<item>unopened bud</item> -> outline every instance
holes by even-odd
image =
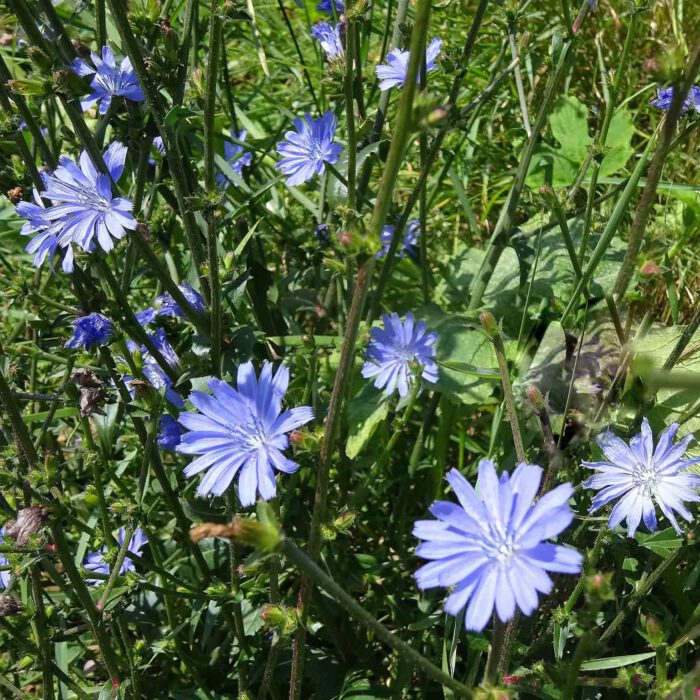
[[[340,531],[345,532],[349,531],[355,521],[357,515],[355,511],[349,510],[345,510],[339,514],[334,521],[334,525],[336,529]]]
[[[432,111],[426,116],[425,121],[427,126],[431,127],[435,126],[439,124],[447,117],[448,113],[447,109],[441,108],[437,108]]]
[[[487,311],[483,311],[479,317],[483,328],[490,340],[494,340],[500,337],[500,330],[496,321],[492,314]]]
[[[18,546],[24,546],[28,542],[31,535],[39,531],[48,517],[48,510],[44,507],[34,506],[21,509],[18,513],[17,520],[10,525],[9,522],[5,527],[5,535],[9,538],[15,541]]]
[[[22,611],[22,607],[18,601],[11,595],[2,595],[0,598],[0,618],[14,615]]]
[[[298,618],[295,609],[284,606],[276,605],[268,605],[263,608],[261,616],[267,626],[277,628],[285,635],[289,635],[295,632],[298,624]]]
[[[250,545],[263,552],[271,552],[275,550],[281,541],[282,536],[277,526],[271,523],[264,523],[248,518],[236,517],[231,523],[224,525],[213,523],[204,523],[195,527],[190,530],[190,537],[194,543],[210,537],[217,537],[238,540]]]
[[[27,49],[27,54],[32,62],[42,71],[50,71],[52,64],[51,59],[42,50],[35,46],[29,46]]]
[[[526,394],[535,412],[539,414],[546,410],[545,401],[539,389],[535,385],[526,387]]]

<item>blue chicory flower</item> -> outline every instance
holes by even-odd
[[[95,237],[103,251],[110,252],[114,246],[113,238],[118,240],[126,236],[126,231],[136,229],[136,220],[132,215],[133,203],[128,199],[112,196],[111,178],[116,183],[123,172],[127,148],[119,142],[113,142],[103,154],[110,176],[98,172],[85,150],[81,153],[78,165],[64,155],[59,161],[59,165],[52,174],[43,176],[45,190],[35,195],[38,203],[20,202],[16,208],[16,213],[29,220],[22,228],[22,235],[37,234],[25,250],[36,254],[34,264],[38,266],[46,259],[47,255],[53,256],[58,247],[65,251],[62,267],[65,272],[73,272],[73,243],[87,252],[94,251]],[[43,207],[41,196],[52,202],[51,206]]]
[[[201,496],[212,494],[221,496],[238,473],[238,499],[244,507],[255,503],[257,492],[264,501],[276,497],[275,470],[293,474],[298,468],[298,464],[284,456],[283,452],[289,445],[288,433],[313,419],[313,410],[309,407],[298,407],[282,412],[282,401],[289,382],[289,370],[283,365],[273,374],[273,364],[265,361],[258,379],[251,361],[239,366],[236,390],[223,380],[211,379],[208,385],[214,396],[194,390],[189,398],[198,411],[181,414],[180,423],[190,431],[184,434],[176,451],[190,455],[201,455],[185,468],[185,476],[190,477],[203,471],[208,470],[198,487],[197,494]]]
[[[330,228],[328,224],[318,224],[315,228],[315,236],[317,240],[321,247],[327,247],[331,245],[331,240],[329,232]]]
[[[0,570],[0,588],[5,589],[9,586],[11,578],[11,571],[6,569],[7,570]],[[0,553],[0,567],[5,567],[9,565],[9,561],[3,553]],[[5,525],[0,530],[0,544],[5,544]]]
[[[176,407],[181,409],[184,405],[184,401],[175,389],[172,382],[165,372],[145,346],[140,346],[132,340],[127,340],[127,346],[130,352],[140,351],[142,359],[142,370],[144,375],[156,391],[163,389],[165,398]],[[163,329],[159,327],[154,334],[149,334],[150,338],[167,363],[174,369],[178,369],[180,365],[180,360],[169,342]],[[133,379],[130,377],[124,377],[127,384]],[[132,390],[132,397],[136,394]]]
[[[81,104],[84,111],[99,102],[99,114],[104,115],[107,111],[114,97],[124,97],[136,102],[144,101],[145,97],[129,58],[125,57],[117,68],[114,55],[110,47],[104,46],[101,52],[103,57],[91,52],[92,65],[86,61],[78,58],[73,61],[71,68],[80,77],[94,76],[90,85],[91,91],[87,97],[81,100]]]
[[[83,564],[84,568],[90,571],[108,576],[111,572],[111,565],[105,561],[104,554],[108,551],[106,546],[99,551],[88,554]],[[140,557],[142,549],[148,541],[147,537],[141,528],[137,528],[134,532],[127,547],[128,554],[134,557]],[[135,570],[135,565],[131,558],[127,554],[119,570],[120,575]],[[125,528],[120,528],[117,537],[118,547],[123,544],[126,533]],[[102,579],[89,578],[85,580],[91,584],[98,585],[106,582]]]
[[[387,64],[381,64],[376,67],[376,75],[381,80],[379,87],[381,91],[387,90],[394,87],[402,87],[405,81],[408,69],[409,57],[410,51],[394,48],[387,56]],[[433,71],[436,67],[435,62],[442,48],[443,41],[439,38],[434,38],[430,43],[426,50],[426,73]]]
[[[38,190],[34,189],[33,194],[35,202],[20,201],[15,208],[15,212],[28,220],[21,226],[20,235],[33,237],[24,249],[34,256],[33,265],[40,268],[48,257],[50,266],[53,270],[53,258],[59,245],[56,234],[60,229],[60,222],[54,223],[47,217],[47,210]],[[65,271],[72,271],[73,259],[73,251],[69,244],[68,250],[63,261],[63,267]]]
[[[236,143],[226,140],[224,144],[224,158],[238,178],[242,178],[243,168],[249,166],[252,161],[252,157],[250,153],[245,151],[244,147]],[[219,187],[225,188],[232,184],[236,184],[234,180],[224,173],[219,171],[216,177],[216,181]],[[237,135],[233,129],[230,132],[232,139],[241,142],[245,142],[247,137],[247,130],[242,130]]]
[[[680,425],[674,423],[663,431],[655,448],[651,429],[648,420],[644,417],[640,433],[631,439],[629,446],[611,432],[604,433],[596,439],[607,461],[583,462],[584,466],[599,472],[583,483],[584,488],[599,490],[591,505],[591,513],[615,499],[620,499],[612,509],[608,523],[611,529],[626,520],[629,537],[633,537],[642,519],[647,528],[651,531],[657,530],[655,502],[680,535],[681,530],[674,515],[674,511],[690,522],[693,514],[684,506],[684,501],[699,502],[700,475],[685,471],[689,466],[700,463],[700,458],[687,459],[683,458],[694,435],[690,434],[674,445],[673,440]]]
[[[152,148],[155,148],[162,158],[165,158],[166,153],[163,141],[161,136],[155,136],[152,143]],[[151,155],[148,161],[150,165],[155,166],[157,161]]]
[[[156,298],[156,313],[160,316],[170,316],[183,318],[185,314],[179,305],[167,291],[166,293]],[[181,291],[192,308],[198,314],[203,316],[206,312],[206,307],[202,296],[186,282],[178,286],[179,290]]]
[[[345,12],[345,6],[342,0],[320,0],[316,7],[317,10],[324,12],[331,15],[335,14],[339,15]]]
[[[149,307],[139,312],[135,312],[135,316],[137,320],[141,326],[145,327],[154,323],[157,317],[158,313],[155,308]]]
[[[109,343],[113,333],[113,326],[111,321],[100,313],[92,313],[78,318],[73,322],[74,330],[70,339],[66,342],[65,347],[73,349],[76,349],[82,346],[87,350],[96,345],[103,346]]]
[[[674,86],[666,88],[657,88],[657,97],[650,102],[654,106],[665,111],[669,110],[674,96]],[[691,108],[700,114],[700,87],[693,85],[690,89],[688,94],[681,108],[683,114]]]
[[[366,378],[376,377],[374,384],[377,388],[385,388],[386,395],[390,396],[398,388],[399,396],[404,397],[409,393],[409,389],[415,380],[414,364],[421,368],[421,376],[428,382],[435,383],[438,379],[438,368],[435,360],[435,347],[438,337],[436,333],[427,333],[426,325],[422,320],[415,325],[413,313],[408,313],[403,324],[396,312],[382,317],[384,328],[371,328],[371,342],[367,350],[366,361],[362,369],[362,376]]]
[[[329,60],[333,60],[344,56],[343,43],[340,36],[341,24],[334,26],[327,22],[322,22],[311,27],[311,36],[319,41],[322,49]]]
[[[322,174],[325,169],[325,163],[335,164],[339,158],[343,147],[333,142],[337,121],[336,116],[329,110],[320,118],[314,119],[307,113],[303,119],[297,117],[294,121],[296,131],[287,131],[285,135],[286,141],[280,142],[277,146],[277,151],[283,158],[274,166],[287,176],[286,184],[292,186],[299,185],[312,179],[315,174]]]
[[[163,414],[159,420],[159,431],[157,438],[157,443],[161,449],[165,449],[170,450],[175,448],[180,442],[183,430],[179,423],[169,414]]]
[[[482,459],[480,464],[476,491],[455,468],[446,477],[460,503],[435,501],[429,510],[438,520],[417,521],[412,534],[424,541],[416,548],[416,555],[430,561],[417,570],[415,577],[419,588],[454,587],[446,601],[445,612],[455,616],[468,605],[465,616],[465,629],[479,631],[486,626],[494,609],[502,623],[512,619],[518,607],[526,616],[537,610],[539,593],[548,594],[554,585],[547,572],[576,574],[581,571],[583,556],[575,549],[545,542],[564,531],[574,518],[568,502],[574,491],[570,484],[562,484],[533,503],[544,471],[537,465],[519,464],[510,476],[504,472],[499,480],[492,460]]]
[[[402,258],[406,255],[414,259],[418,257],[418,251],[417,247],[420,235],[420,224],[418,220],[413,220],[405,227],[402,245],[397,251],[397,257]],[[394,225],[385,225],[381,235],[381,241],[382,247],[376,255],[376,259],[380,259],[386,256],[389,250],[395,229]]]

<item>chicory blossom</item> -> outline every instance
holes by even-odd
[[[76,349],[82,346],[87,350],[96,345],[101,346],[108,344],[113,334],[113,326],[111,321],[100,313],[92,313],[78,318],[73,322],[74,330],[70,339],[66,342],[65,347],[73,349]]]
[[[50,265],[53,269],[53,258],[59,245],[57,235],[62,225],[61,221],[52,222],[48,215],[48,210],[45,205],[38,190],[34,189],[33,194],[35,202],[20,201],[17,205],[14,212],[28,220],[21,226],[20,235],[33,237],[26,247],[25,251],[35,256],[33,262],[35,267],[41,267],[48,256]],[[63,260],[63,271],[70,272],[73,268],[73,252],[70,246]]]
[[[99,102],[99,112],[102,116],[107,112],[114,97],[124,97],[136,102],[144,101],[145,97],[129,58],[125,57],[117,68],[114,54],[109,46],[103,46],[101,59],[96,53],[91,53],[92,66],[87,61],[78,58],[73,61],[71,68],[80,77],[94,76],[90,85],[91,91],[87,97],[81,100],[81,104],[84,111]]]
[[[420,223],[416,219],[407,224],[404,231],[402,246],[397,251],[397,257],[402,258],[406,255],[414,259],[418,257],[418,251],[416,247],[418,244],[420,233]],[[383,229],[381,236],[382,247],[376,255],[376,259],[380,259],[386,256],[389,250],[395,230],[395,226],[391,225],[386,225]]]
[[[128,199],[112,196],[112,187],[110,179],[117,183],[123,172],[127,148],[119,142],[113,142],[104,153],[104,160],[110,175],[100,174],[85,150],[81,153],[78,164],[64,156],[59,161],[59,165],[52,174],[43,176],[45,190],[37,195],[51,201],[51,206],[45,207],[27,202],[19,203],[15,210],[18,214],[28,219],[22,230],[23,235],[36,234],[26,251],[36,253],[35,265],[39,265],[60,246],[65,252],[62,267],[65,272],[73,272],[73,243],[87,252],[93,252],[96,240],[106,253],[114,248],[114,240],[125,237],[127,230],[136,229],[136,221],[132,215],[133,203]]]
[[[339,158],[343,147],[333,142],[337,121],[333,112],[329,111],[319,118],[314,119],[307,113],[303,119],[297,117],[294,121],[296,131],[287,131],[285,135],[286,141],[280,142],[277,146],[277,151],[283,158],[274,166],[287,176],[286,184],[292,186],[300,185],[312,179],[315,174],[322,174],[325,169],[325,163],[335,164]]]
[[[0,570],[0,588],[5,589],[9,586],[11,578],[11,574],[10,570],[4,569],[6,570]],[[5,567],[9,565],[9,562],[4,554],[0,552],[0,567]],[[0,531],[0,544],[4,544],[5,540],[5,526]]]
[[[166,449],[170,450],[175,448],[180,442],[183,429],[177,421],[170,414],[163,414],[159,420],[159,431],[157,438],[157,443],[161,449]]]
[[[666,88],[657,88],[657,97],[650,102],[654,106],[665,111],[669,111],[674,95],[674,86]],[[690,89],[688,94],[681,108],[681,113],[685,113],[689,109],[693,109],[700,114],[700,87],[693,85]]]
[[[206,470],[206,474],[198,486],[197,495],[222,495],[238,473],[238,499],[244,507],[255,503],[257,492],[264,501],[276,497],[275,470],[290,474],[298,470],[298,465],[283,454],[289,443],[288,433],[314,419],[312,408],[304,406],[282,411],[282,401],[289,382],[289,369],[281,365],[274,374],[272,364],[265,361],[258,379],[251,361],[241,365],[238,370],[236,389],[220,379],[211,379],[208,385],[214,395],[193,391],[189,397],[197,411],[180,414],[180,423],[190,431],[183,435],[177,452],[190,455],[201,455],[185,468],[185,476],[190,477]]]
[[[184,401],[175,389],[171,380],[160,365],[145,346],[140,346],[132,340],[127,340],[127,346],[130,352],[140,351],[142,359],[142,370],[144,375],[156,391],[164,390],[164,397],[174,406],[181,409],[184,405]],[[169,342],[163,329],[159,328],[154,334],[148,334],[151,340],[166,362],[174,369],[178,369],[180,365],[180,360]],[[125,377],[127,384],[133,378]]]
[[[673,511],[690,522],[693,514],[684,506],[684,501],[699,502],[700,475],[686,471],[689,466],[700,463],[700,458],[686,459],[684,456],[693,437],[690,433],[677,443],[672,444],[680,424],[673,423],[661,433],[655,449],[651,428],[648,420],[644,417],[640,433],[631,439],[629,445],[611,432],[604,433],[596,439],[607,461],[583,462],[584,466],[599,472],[583,483],[584,488],[599,490],[590,506],[593,513],[615,499],[620,499],[612,509],[608,523],[611,529],[626,520],[629,537],[633,537],[642,519],[649,531],[656,531],[657,525],[655,502],[677,532],[682,533]]]
[[[451,469],[446,478],[459,500],[459,505],[445,501],[434,501],[429,511],[438,519],[417,521],[412,533],[423,542],[416,548],[416,555],[430,561],[417,570],[415,576],[419,589],[454,587],[446,601],[445,611],[455,617],[466,607],[465,628],[478,632],[486,626],[494,609],[502,623],[512,619],[518,607],[526,617],[538,608],[538,593],[548,594],[554,585],[547,572],[576,574],[580,572],[583,558],[579,551],[545,541],[563,532],[574,518],[568,503],[574,489],[569,483],[560,485],[534,502],[542,477],[542,467],[520,463],[510,476],[504,472],[499,480],[492,460],[482,459],[480,463],[476,491],[456,469]]]
[[[410,51],[394,48],[387,54],[387,64],[381,64],[376,67],[376,75],[381,80],[379,87],[381,91],[387,90],[394,87],[402,87],[405,81],[408,69]],[[435,62],[442,48],[443,41],[439,38],[434,38],[430,43],[426,50],[426,73],[433,71],[436,67]]]
[[[156,298],[156,313],[160,316],[171,316],[181,318],[185,315],[181,307],[168,292]],[[201,295],[186,282],[178,287],[196,314],[203,315],[207,312],[204,301]]]
[[[252,161],[251,153],[245,151],[244,147],[236,143],[226,140],[224,144],[224,158],[238,178],[242,178],[243,174],[243,168],[249,166]],[[219,187],[226,188],[230,184],[236,184],[234,180],[229,177],[229,175],[219,171],[216,177],[216,182]],[[241,130],[237,135],[233,129],[230,132],[232,139],[241,142],[245,142],[247,135],[247,130]]]
[[[165,147],[161,136],[155,136],[152,143],[152,148],[155,148],[162,158],[166,155]],[[151,155],[148,161],[150,165],[155,166],[157,161]]]
[[[377,388],[385,388],[386,395],[390,396],[398,388],[399,394],[402,398],[409,393],[409,389],[415,380],[414,364],[421,370],[421,376],[428,382],[435,383],[438,379],[438,369],[435,359],[435,347],[438,337],[436,333],[427,333],[426,324],[422,321],[415,323],[413,313],[408,313],[403,324],[397,313],[382,316],[384,328],[371,328],[371,341],[366,354],[366,361],[362,369],[362,376],[366,378],[376,377],[374,384]]]
[[[328,22],[322,22],[311,27],[311,36],[319,41],[322,49],[329,60],[341,58],[344,56],[343,44],[340,34],[341,24],[333,26]]]
[[[134,532],[127,546],[127,554],[119,570],[120,575],[135,570],[135,565],[130,557],[141,557],[141,551],[148,541],[147,537],[141,528],[137,528]],[[111,572],[111,565],[105,561],[104,554],[108,551],[106,546],[99,551],[88,554],[83,564],[84,568],[89,571],[102,574],[108,576]],[[125,528],[120,528],[117,536],[117,540],[119,548],[123,544],[126,533]],[[96,579],[93,578],[85,580],[91,584],[96,585],[106,582],[102,579]]]
[[[321,0],[316,7],[317,10],[332,15],[334,14],[334,7],[335,9],[335,14],[339,15],[345,12],[345,6],[342,0]]]

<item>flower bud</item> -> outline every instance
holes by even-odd
[[[540,391],[536,386],[532,385],[527,387],[526,394],[534,410],[538,414],[546,410],[545,400]]]
[[[479,317],[483,328],[488,338],[494,340],[500,337],[500,330],[496,321],[492,314],[487,311],[483,311]]]

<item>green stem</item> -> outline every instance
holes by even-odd
[[[104,487],[102,480],[101,463],[100,465],[97,459],[98,452],[94,443],[90,425],[88,418],[84,417],[80,420],[86,445],[88,450],[92,455],[90,459],[96,494],[97,496],[100,513],[102,528],[102,533],[107,543],[112,543],[113,539],[111,529],[111,524],[105,496]]]
[[[636,208],[628,240],[627,250],[615,282],[614,293],[618,298],[622,298],[626,292],[637,265],[637,257],[641,248],[644,232],[656,198],[656,191],[673,139],[684,102],[700,64],[700,42],[698,42],[688,63],[682,80],[675,86],[674,95],[669,109],[663,122],[663,126],[646,179],[645,186]]]
[[[398,654],[408,659],[430,679],[451,689],[458,697],[469,698],[473,697],[473,691],[438,668],[411,646],[399,638],[378,621],[348,594],[312,560],[289,539],[283,539],[278,548],[279,552],[317,586],[331,595],[344,610],[366,628],[372,632],[383,642],[389,646]]]
[[[37,639],[37,645],[42,671],[42,692],[44,700],[54,700],[54,690],[52,664],[53,652],[52,645],[48,635],[46,615],[41,584],[41,574],[38,565],[33,565],[30,569],[30,576],[35,612],[33,623]]]
[[[667,644],[661,644],[656,649],[656,671],[655,688],[657,698],[663,698],[664,693],[666,688],[667,680],[668,652],[668,648]]]
[[[211,0],[208,62],[206,73],[206,91],[204,109],[204,168],[205,186],[208,197],[214,197],[216,193],[215,150],[215,122],[217,86],[220,50],[222,46],[222,19],[218,12],[218,0]],[[221,311],[221,298],[216,228],[216,208],[211,202],[207,211],[207,244],[210,290],[211,288],[210,311],[211,344],[213,375],[219,377],[221,373],[222,328]]]
[[[513,183],[501,211],[492,235],[487,246],[485,258],[471,286],[468,310],[473,311],[480,307],[485,290],[507,241],[524,186],[532,157],[540,140],[540,136],[550,112],[550,108],[555,96],[557,88],[567,68],[569,56],[577,35],[571,32],[562,48],[554,71],[550,76],[529,138],[521,155]],[[589,0],[584,0],[581,6],[580,15],[583,20],[589,9]]]
[[[103,611],[111,592],[115,585],[126,556],[133,532],[131,528],[127,527],[124,531],[124,537],[115,562],[111,565],[110,575],[102,595],[97,606],[98,610]]]
[[[386,444],[379,457],[370,471],[371,474],[380,475],[383,467],[386,463],[403,432],[412,414],[415,407],[417,398],[421,388],[420,379],[414,376],[414,381],[408,401],[403,413],[394,430],[389,440]]]
[[[348,182],[347,189],[347,206],[350,211],[354,211],[356,204],[356,162],[357,148],[354,109],[354,95],[353,84],[354,80],[355,44],[355,37],[356,25],[351,2],[347,7],[347,17],[345,33],[345,67],[344,84],[347,137],[348,141],[347,148],[347,178]]]

